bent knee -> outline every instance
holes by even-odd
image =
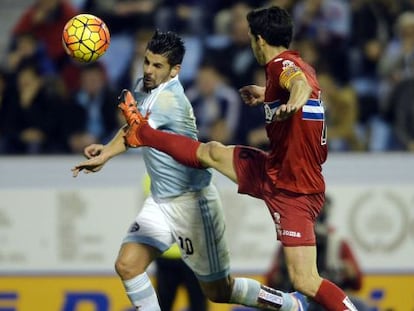
[[[121,258],[117,258],[116,262],[115,263],[115,270],[119,276],[123,277],[126,273],[128,269],[128,263]]]
[[[201,161],[202,162],[207,164],[210,166],[214,163],[219,161],[222,154],[222,150],[226,147],[221,143],[216,141],[211,141],[201,145],[199,149],[199,153],[198,155]]]
[[[121,257],[116,260],[115,265],[115,270],[122,280],[127,280],[131,279],[140,274],[144,272],[139,269],[129,261]]]

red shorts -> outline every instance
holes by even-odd
[[[323,206],[325,198],[324,193],[306,194],[296,193],[281,189],[277,189],[273,182],[266,173],[265,165],[267,157],[267,153],[255,148],[241,146],[237,146],[234,150],[234,167],[237,175],[238,183],[238,193],[246,194],[264,200],[273,218],[276,228],[277,238],[285,246],[312,246],[316,244],[314,228],[315,221]]]

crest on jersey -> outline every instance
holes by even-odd
[[[140,228],[139,224],[136,222],[134,222],[130,227],[129,231],[130,233],[137,232]]]
[[[289,60],[283,60],[282,65],[283,70],[284,70],[289,67],[296,67],[295,63],[293,61]]]
[[[280,100],[275,100],[277,101],[264,103],[265,121],[267,123],[271,123],[273,120],[273,118],[277,109],[280,105]]]

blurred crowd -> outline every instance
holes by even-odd
[[[389,151],[414,151],[414,0],[269,0],[265,1],[215,0],[33,0],[13,26],[8,41],[6,56],[0,63],[0,154],[61,154],[80,153],[86,145],[95,142],[106,143],[122,123],[116,104],[117,95],[122,88],[132,88],[142,71],[143,56],[145,48],[155,29],[176,31],[183,37],[187,51],[183,64],[180,78],[193,105],[200,132],[200,140],[217,140],[227,144],[247,144],[266,149],[267,143],[261,107],[251,108],[242,104],[238,91],[241,86],[253,83],[263,85],[265,80],[263,68],[258,66],[251,51],[245,14],[251,9],[259,6],[278,5],[290,11],[295,23],[295,33],[292,48],[299,51],[304,59],[315,67],[322,89],[322,98],[326,106],[330,150],[335,152],[360,151],[372,152]],[[61,43],[61,33],[66,22],[77,13],[89,13],[101,17],[107,24],[111,33],[111,45],[107,52],[98,62],[87,64],[76,63],[66,55]]]

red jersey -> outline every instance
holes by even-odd
[[[283,52],[266,64],[266,86],[264,107],[266,115],[266,129],[270,144],[270,151],[266,166],[267,173],[277,188],[299,193],[307,194],[325,192],[325,186],[324,179],[322,175],[322,165],[327,157],[327,147],[324,108],[320,98],[320,89],[314,69],[300,58],[297,52],[288,50]],[[281,104],[286,104],[290,94],[288,90],[282,86],[281,79],[289,79],[289,75],[299,72],[303,72],[312,90],[310,97],[306,104],[291,117],[283,121],[274,121],[273,117],[276,110]]]

